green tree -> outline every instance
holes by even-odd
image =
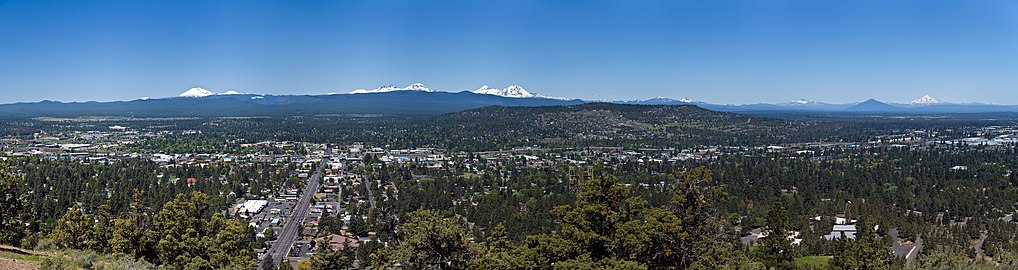
[[[767,214],[767,236],[763,242],[763,251],[764,263],[768,268],[787,269],[791,267],[791,263],[794,258],[792,250],[791,242],[788,238],[789,232],[789,216],[781,199],[777,199],[772,205]]]
[[[214,222],[220,222],[225,223],[225,228],[219,231],[208,251],[212,265],[219,267],[244,267],[249,269],[255,267],[254,255],[251,249],[251,245],[253,241],[253,228],[247,224],[236,220],[226,220],[218,213],[212,217]]]
[[[159,240],[154,244],[158,261],[167,267],[189,269],[254,268],[256,263],[250,250],[253,239],[253,232],[249,226],[239,221],[228,220],[214,210],[208,200],[208,196],[198,191],[188,195],[180,194],[173,200],[164,205],[153,221],[153,228],[150,232],[152,238]]]
[[[117,218],[114,222],[113,236],[111,242],[113,252],[131,256],[136,259],[145,257],[146,258],[153,259],[156,255],[151,251],[154,244],[146,234],[151,227],[151,219],[146,213],[145,208],[142,202],[143,193],[136,190],[126,213]]]
[[[503,252],[511,250],[515,246],[513,242],[509,240],[506,231],[505,224],[499,223],[492,229],[491,234],[487,239],[486,251],[490,253],[493,252]]]
[[[25,235],[23,224],[23,216],[26,202],[25,197],[18,192],[18,182],[11,176],[4,172],[0,172],[0,243],[5,244],[18,244]]]
[[[353,235],[362,236],[367,236],[369,228],[368,227],[368,223],[361,217],[355,214],[351,219],[350,223],[348,224],[348,228]]]
[[[275,266],[273,260],[271,256],[265,256],[265,258],[262,263],[260,269],[263,270],[271,270],[275,269]]]
[[[374,265],[379,269],[390,269],[397,267],[405,269],[465,269],[471,261],[480,255],[480,248],[470,240],[470,235],[456,219],[441,216],[440,212],[429,210],[419,210],[408,214],[407,221],[399,229],[399,241],[397,245],[384,248],[376,252]]]
[[[531,249],[519,246],[509,240],[505,230],[505,226],[500,222],[496,227],[492,229],[491,233],[486,240],[486,245],[484,254],[475,264],[479,265],[483,268],[496,270],[503,269],[537,269],[538,266],[529,259],[536,256]]]
[[[49,235],[50,238],[57,247],[64,248],[82,250],[90,246],[89,235],[93,227],[93,220],[75,203],[57,223],[56,226]]]
[[[748,258],[733,245],[735,237],[726,232],[728,227],[726,222],[719,213],[716,204],[721,200],[728,196],[720,186],[713,180],[713,172],[704,167],[699,167],[678,173],[678,182],[672,188],[673,195],[668,208],[678,219],[675,236],[677,238],[661,243],[664,247],[654,247],[652,257],[656,260],[650,264],[651,268],[676,266],[680,268],[745,268],[750,263]],[[676,254],[678,261],[673,263],[671,254]]]
[[[266,240],[275,240],[276,238],[274,231],[274,229],[272,229],[271,227],[264,231],[263,236],[264,236]]]
[[[872,227],[864,222],[860,221],[856,225],[858,231],[855,240],[846,240],[832,261],[832,265],[839,269],[887,269],[894,264],[896,260],[892,252],[890,243],[886,243],[873,231]]]
[[[320,249],[316,251],[314,255],[309,258],[309,268],[313,269],[330,270],[350,269],[353,265],[352,254],[332,250],[328,244],[322,244]]]
[[[284,259],[279,265],[277,265],[275,269],[278,270],[293,270],[293,268],[291,264],[288,260]]]
[[[323,231],[327,233],[335,234],[339,234],[342,229],[342,220],[336,216],[332,214],[326,213],[320,218],[318,227]]]
[[[703,168],[699,168],[677,175],[680,179],[672,189],[673,197],[666,207],[650,207],[644,198],[631,194],[631,190],[613,177],[596,178],[584,183],[577,195],[575,206],[558,206],[552,212],[560,219],[561,232],[527,237],[523,245],[515,246],[504,237],[499,227],[495,228],[488,240],[487,251],[477,264],[487,269],[544,269],[552,265],[557,269],[603,269],[610,268],[633,269],[678,269],[697,268],[708,269],[753,267],[748,259],[732,244],[734,237],[725,233],[725,224],[716,213],[714,203],[725,195],[712,181],[710,171]]]
[[[110,211],[110,206],[104,204],[99,206],[91,216],[93,222],[88,234],[88,249],[101,253],[109,253],[111,250],[111,240],[113,236],[114,226],[114,220]]]

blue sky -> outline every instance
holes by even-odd
[[[100,101],[172,96],[196,86],[219,92],[230,90],[272,94],[315,94],[420,82],[443,91],[473,90],[483,84],[502,87],[515,83],[545,95],[611,100],[663,96],[721,103],[783,102],[800,98],[830,102],[853,102],[873,98],[901,103],[928,94],[946,101],[1018,104],[1018,1],[911,1],[889,0],[863,1],[525,1],[310,1],[14,1],[0,0],[0,103],[43,100]]]

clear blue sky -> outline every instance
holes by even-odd
[[[897,0],[845,1],[804,0],[800,1],[532,1],[331,1],[309,2],[277,1],[0,1],[0,103],[43,100],[100,101],[173,96],[195,85],[217,92],[234,91],[275,94],[314,94],[422,82],[434,89],[456,91],[487,84],[500,87],[516,83],[542,94],[591,99],[631,99],[664,96],[722,103],[782,102],[799,98],[831,102],[852,102],[872,98],[900,103],[928,94],[946,101],[1018,104],[1018,1],[901,1]]]

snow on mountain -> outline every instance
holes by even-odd
[[[798,99],[783,103],[778,105],[813,105],[822,104],[818,102],[805,99]]]
[[[941,101],[934,98],[928,95],[926,95],[920,98],[909,102],[908,104],[915,105],[925,105],[941,103]]]
[[[198,98],[216,95],[237,95],[248,94],[232,90],[221,93],[216,93],[199,87],[195,87],[190,89],[185,92],[180,94],[179,97],[183,97]]]
[[[181,97],[188,97],[195,98],[204,97],[214,95],[216,94],[212,92],[204,89],[202,88],[196,87],[190,89],[179,95]]]
[[[515,98],[527,98],[538,97],[538,95],[531,93],[522,87],[518,85],[514,85],[501,89],[491,87],[487,85],[483,85],[482,87],[472,92],[478,94],[498,95],[499,96]],[[551,97],[545,97],[548,98],[553,98]]]
[[[379,87],[375,89],[356,89],[348,93],[353,94],[376,93],[398,91],[412,91],[435,92],[429,88],[421,83],[415,83],[405,87],[397,87],[393,85]]]
[[[473,92],[473,93],[480,94],[485,94],[498,95],[501,91],[501,90],[497,88],[493,88],[487,85],[483,85],[478,89],[474,91]]]
[[[693,101],[689,98],[683,98],[679,100],[681,102],[686,103],[690,103]]]
[[[539,94],[534,94],[534,97],[539,98],[550,99],[561,100],[565,101],[574,100],[573,98],[560,97],[556,96],[550,96]]]

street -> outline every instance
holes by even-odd
[[[302,194],[290,217],[288,218],[282,232],[278,236],[276,242],[271,246],[267,252],[267,256],[271,256],[274,264],[278,265],[286,256],[295,240],[299,235],[299,226],[305,218],[310,208],[310,203],[313,196],[318,190],[320,184],[321,172],[317,172],[307,180],[307,185]]]

